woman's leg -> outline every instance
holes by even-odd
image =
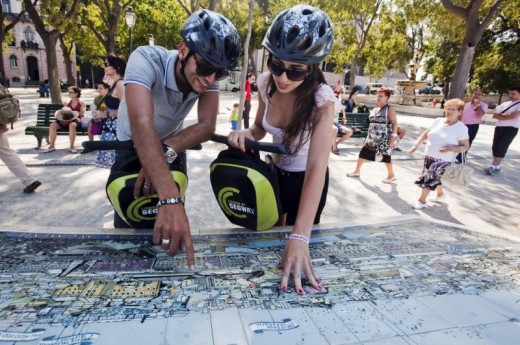
[[[389,180],[394,178],[395,176],[394,172],[393,171],[393,166],[391,162],[389,163],[385,163],[385,165],[387,169],[388,173],[387,178]]]
[[[436,192],[437,197],[442,197],[444,194],[443,190],[442,185],[438,185],[435,190]]]
[[[71,122],[69,125],[69,132],[70,148],[71,150],[74,149],[76,134],[77,123],[75,122]]]
[[[360,170],[365,161],[366,160],[362,158],[358,158],[357,164],[355,170],[351,173],[347,174],[347,176],[352,176],[352,177],[361,175],[360,174]]]
[[[57,132],[59,125],[55,122],[54,122],[50,124],[49,129],[49,149],[51,149],[55,148],[55,144],[57,136]]]
[[[89,141],[93,141],[94,140],[94,136],[91,132],[92,128],[92,124],[93,120],[89,120],[87,129],[88,137]]]
[[[419,199],[419,202],[423,203],[421,204],[426,204],[426,200],[430,192],[430,189],[428,188],[422,188],[421,191],[421,195]]]

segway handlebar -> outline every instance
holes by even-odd
[[[133,141],[83,141],[82,146],[86,149],[93,150],[106,150],[133,149],[134,145]],[[189,149],[192,150],[201,150],[203,145],[199,144]]]
[[[282,144],[271,143],[265,142],[260,142],[247,139],[246,138],[245,145],[246,150],[256,150],[273,153],[277,153],[286,155],[290,155],[292,153],[290,148]],[[214,134],[211,140],[215,142],[221,143],[229,146],[229,144],[226,136],[221,135],[217,134]]]

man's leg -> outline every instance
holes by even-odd
[[[11,149],[6,135],[0,133],[0,158],[11,172],[17,177],[21,180],[22,184],[26,187],[32,184],[37,181],[31,174],[23,162],[15,151]]]

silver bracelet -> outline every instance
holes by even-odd
[[[298,234],[293,234],[295,233],[291,234],[288,237],[289,240],[297,240],[305,242],[307,244],[311,243],[310,242],[310,238],[304,235]]]

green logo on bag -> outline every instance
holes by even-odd
[[[240,191],[238,189],[230,187],[224,187],[219,190],[217,199],[219,204],[221,208],[226,214],[231,215],[235,217],[244,219],[249,215],[255,215],[255,209],[247,206],[245,203],[231,199],[236,195],[240,195]]]

